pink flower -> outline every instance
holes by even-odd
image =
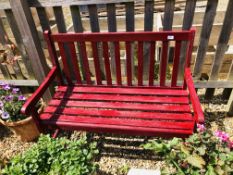
[[[228,141],[228,146],[230,149],[233,148],[233,141]]]
[[[229,134],[226,133],[222,131],[217,131],[213,134],[222,141],[225,142],[229,141]]]
[[[206,129],[204,125],[205,124],[197,124],[198,131],[200,132],[204,132]]]
[[[22,95],[21,94],[18,98],[19,101],[25,101],[27,99]]]

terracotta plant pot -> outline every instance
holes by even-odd
[[[31,116],[27,118],[26,119],[15,122],[6,122],[0,119],[2,124],[8,127],[12,132],[18,136],[19,136],[22,141],[31,141],[37,138],[40,134],[40,133],[32,117]]]

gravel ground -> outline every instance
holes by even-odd
[[[95,134],[87,133],[88,138],[92,141],[97,141],[100,152],[100,156],[97,158],[97,162],[99,165],[100,170],[98,174],[105,175],[117,175],[124,174],[123,172],[132,167],[137,168],[156,169],[162,166],[163,162],[159,158],[152,155],[151,152],[143,150],[140,145],[147,142],[148,140],[154,138],[142,137],[130,137],[115,135],[111,135]],[[221,97],[222,89],[217,89],[215,93],[215,97],[210,101],[204,99],[205,90],[200,89],[198,92],[203,108],[205,111],[206,126],[211,128],[214,131],[218,129],[224,130],[230,134],[233,139],[233,117],[228,117],[226,114],[226,108],[227,100],[222,100]],[[33,142],[29,143],[23,143],[8,130],[2,126],[0,126],[0,158],[8,159],[17,154],[22,152],[27,149],[34,144]],[[80,137],[80,134],[86,134],[83,132],[63,132],[58,135],[72,138],[73,139]]]

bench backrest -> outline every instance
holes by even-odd
[[[152,32],[137,32],[93,33],[64,33],[50,34],[47,30],[44,34],[48,44],[48,49],[54,65],[58,66],[60,68],[58,55],[60,55],[63,65],[62,75],[69,84],[78,83],[76,84],[103,85],[105,84],[109,86],[114,85],[123,86],[121,85],[132,86],[158,86],[162,87],[166,86],[173,87],[177,87],[177,80],[182,42],[187,42],[184,66],[189,68],[192,52],[193,42],[195,33],[194,29],[187,31],[174,31]],[[166,83],[166,74],[168,59],[169,47],[174,44],[174,53],[171,79],[170,83]],[[159,64],[159,73],[158,84],[154,84],[155,76],[155,55],[159,55],[160,64]],[[91,48],[93,55],[94,74],[90,72],[90,58],[88,58],[87,49]],[[120,50],[125,50],[126,59],[122,60],[120,56]],[[122,76],[122,67],[125,66],[125,76]],[[156,49],[156,47],[161,47],[161,49]],[[121,64],[124,60],[125,64]],[[59,50],[59,53],[55,50]]]

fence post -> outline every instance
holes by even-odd
[[[21,34],[23,39],[23,44],[24,44],[29,57],[31,61],[32,68],[34,72],[35,76],[39,83],[40,84],[42,83],[49,70],[45,58],[38,35],[29,6],[28,5],[27,1],[23,0],[16,0],[18,1],[13,0],[9,0],[11,7]],[[51,97],[51,93],[49,90],[45,92],[44,99],[47,102]]]
[[[228,101],[227,107],[228,115],[233,116],[233,92],[232,90],[230,97]]]

